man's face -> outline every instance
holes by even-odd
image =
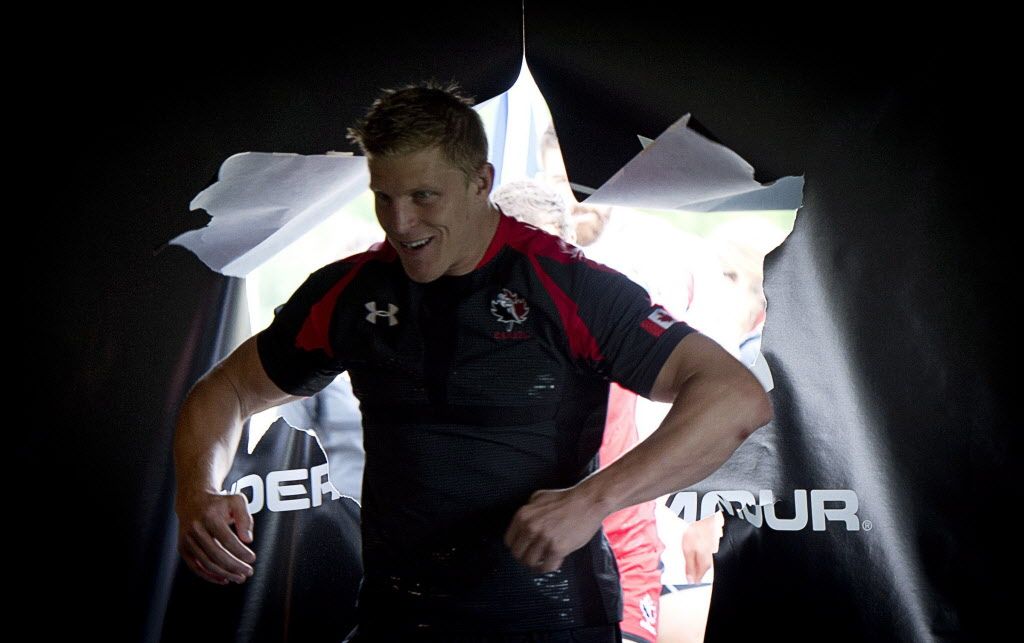
[[[447,161],[438,146],[402,155],[369,158],[370,187],[375,195],[375,212],[389,242],[396,249],[408,278],[420,283],[426,283],[445,275],[461,275],[472,271],[486,250],[494,228],[487,214],[489,210],[488,197],[492,180],[488,163],[467,183],[465,173]]]

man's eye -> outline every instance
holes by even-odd
[[[419,191],[413,194],[415,199],[420,200],[424,200],[434,196],[434,193],[429,191]]]

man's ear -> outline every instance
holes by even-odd
[[[474,178],[474,185],[476,186],[478,195],[488,196],[492,190],[495,174],[495,167],[489,162],[485,162]]]

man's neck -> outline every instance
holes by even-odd
[[[483,220],[478,238],[479,240],[470,258],[472,262],[467,262],[467,265],[472,266],[468,271],[458,273],[459,275],[468,274],[479,267],[494,239],[500,222],[501,212],[494,205],[489,203],[486,211],[480,215]]]

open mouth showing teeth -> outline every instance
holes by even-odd
[[[401,242],[401,245],[405,248],[414,250],[419,249],[427,245],[431,240],[432,242],[433,237],[429,237],[427,238],[412,242]]]

